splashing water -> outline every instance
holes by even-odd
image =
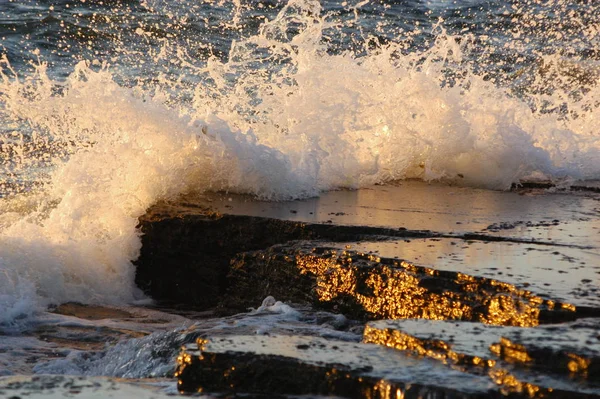
[[[155,202],[188,191],[225,190],[275,200],[300,198],[343,187],[353,188],[405,178],[443,179],[474,186],[504,190],[523,179],[600,179],[600,101],[598,51],[598,21],[581,19],[600,8],[586,1],[577,8],[562,2],[521,2],[478,14],[482,1],[450,13],[445,1],[435,1],[403,18],[398,8],[378,3],[339,4],[309,0],[291,0],[285,3],[202,2],[191,8],[158,1],[144,1],[137,10],[138,22],[128,20],[123,10],[104,15],[63,8],[63,17],[45,21],[74,31],[86,21],[86,34],[60,37],[55,52],[36,54],[40,61],[11,66],[11,46],[5,46],[0,87],[0,112],[6,127],[0,140],[4,178],[0,218],[0,324],[13,324],[47,305],[72,300],[88,303],[127,303],[144,297],[135,287],[133,261],[141,249],[136,219]],[[51,70],[65,52],[73,55],[60,65],[72,65],[70,74]],[[106,56],[86,39],[111,36],[98,46]],[[556,28],[543,17],[552,15],[560,21]],[[71,46],[83,48],[81,52],[66,50]]]

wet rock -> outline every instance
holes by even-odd
[[[488,231],[497,232],[501,230],[510,230],[519,227],[533,228],[534,227],[544,227],[557,226],[560,224],[560,220],[554,219],[550,221],[541,221],[537,222],[527,221],[505,222],[500,222],[494,223],[488,226],[484,231]]]
[[[500,325],[531,326],[550,321],[575,319],[580,315],[574,306],[543,299],[527,291],[497,280],[419,266],[402,260],[381,258],[377,256],[349,251],[306,246],[311,243],[300,243],[293,245],[274,246],[266,250],[240,254],[234,261],[228,277],[229,288],[221,303],[226,309],[241,310],[269,295],[292,302],[309,302],[315,306],[335,310],[359,320],[387,318],[394,319],[417,318],[441,320],[466,320]]]
[[[147,215],[140,223],[142,234],[142,250],[139,258],[136,262],[136,283],[148,294],[156,299],[188,304],[200,309],[207,309],[215,306],[226,285],[226,278],[230,260],[237,252],[265,247],[276,243],[283,239],[293,239],[307,236],[301,224],[293,224],[272,219],[259,219],[248,217],[234,217],[199,211],[195,214],[176,214],[168,217],[158,214]]]
[[[196,309],[216,309],[212,316],[238,312],[263,304],[249,315],[252,321],[225,318],[210,328],[193,332],[209,340],[182,351],[178,365],[179,388],[185,392],[210,391],[225,395],[241,393],[261,397],[284,395],[336,395],[346,397],[377,397],[429,395],[433,397],[482,397],[497,396],[566,398],[598,396],[596,355],[558,345],[549,347],[525,340],[530,331],[538,331],[542,341],[554,327],[547,323],[564,323],[566,330],[583,328],[581,317],[600,316],[600,306],[594,297],[598,240],[593,233],[599,228],[595,193],[555,195],[485,192],[464,188],[432,186],[407,182],[400,187],[375,187],[355,192],[330,192],[317,199],[269,204],[234,195],[224,200],[217,194],[205,201],[157,205],[139,220],[143,238],[135,282],[155,299],[191,305]],[[289,326],[307,322],[288,305],[294,303],[313,309],[319,336],[326,330],[329,340],[301,335],[307,330]],[[361,321],[394,317],[402,327],[383,327],[370,323],[364,330],[365,341],[395,347],[401,351],[381,346],[349,344],[362,330]],[[261,320],[277,309],[285,325],[263,326]],[[374,242],[388,244],[387,258],[378,256]],[[284,334],[288,337],[266,336],[238,337],[238,334]],[[364,246],[360,251],[348,251],[350,241]],[[444,329],[436,339],[426,334]],[[415,331],[404,328],[415,322]],[[480,341],[472,332],[480,330]],[[489,261],[492,252],[497,260]]]
[[[222,215],[204,207],[182,203],[176,204],[157,204],[139,221],[142,235],[142,247],[140,256],[136,261],[136,284],[155,299],[188,304],[200,310],[215,307],[228,286],[227,277],[231,261],[238,253],[270,247],[275,244],[302,239],[324,239],[337,241],[360,240],[367,236],[416,237],[436,236],[430,232],[358,226],[341,226],[321,224],[308,224],[300,222],[242,215]]]
[[[528,244],[524,246],[508,242],[459,241],[455,238],[433,238],[416,240],[400,239],[373,242],[368,241],[345,243],[324,243],[320,244],[343,250],[349,248],[357,252],[375,253],[382,257],[393,258],[401,254],[404,259],[414,260],[422,265],[432,265],[436,270],[447,271],[458,271],[478,277],[499,279],[516,287],[530,291],[541,297],[554,299],[558,301],[570,303],[576,306],[578,314],[584,314],[586,307],[589,311],[589,317],[600,317],[600,280],[596,279],[597,266],[600,262],[600,254],[595,251],[585,251],[575,248],[561,248],[557,251],[542,245]]]
[[[578,379],[587,380],[600,387],[600,339],[598,335],[600,328],[600,319],[594,319],[590,318],[560,325],[547,326],[523,331],[508,331],[495,343],[490,346],[490,351],[507,361],[535,369],[556,373]]]
[[[141,254],[136,263],[136,282],[148,295],[170,306],[183,303],[197,310],[207,310],[217,306],[229,287],[228,276],[231,260],[240,253],[262,249],[296,240],[322,240],[342,242],[366,240],[373,241],[395,238],[451,238],[459,244],[471,241],[513,244],[533,244],[550,248],[593,251],[598,242],[590,232],[600,227],[596,218],[581,220],[581,215],[591,215],[598,204],[593,194],[577,195],[539,195],[534,198],[513,193],[485,192],[479,190],[403,181],[400,185],[376,186],[355,191],[337,191],[325,193],[320,197],[301,201],[277,202],[258,201],[243,195],[225,195],[218,193],[184,196],[170,203],[165,202],[154,205],[140,220],[139,227],[142,234]],[[523,220],[542,221],[525,229],[495,229],[484,231],[486,227],[518,225]],[[472,203],[485,204],[480,207],[471,207]],[[514,266],[524,266],[517,261]]]
[[[600,359],[600,341],[596,338],[600,325],[600,319],[583,319],[574,322],[557,325],[540,326],[533,328],[506,327],[460,322],[416,320],[382,320],[368,323],[364,332],[363,342],[380,344],[417,356],[435,359],[453,368],[480,375],[486,375],[506,392],[527,392],[534,396],[553,397],[575,397],[579,395],[600,395],[600,377],[598,364]]]
[[[279,395],[324,395],[348,398],[387,398],[394,397],[417,398],[425,397],[440,398],[450,398],[503,397],[499,391],[490,391],[484,378],[477,376],[468,376],[460,372],[444,370],[434,363],[409,358],[386,348],[376,346],[343,342],[334,342],[315,337],[265,336],[219,336],[199,340],[197,345],[187,345],[178,358],[177,378],[179,390],[186,393],[202,392],[207,393],[267,395],[271,397]]]

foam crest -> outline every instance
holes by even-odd
[[[33,97],[27,89],[35,85],[30,81],[5,80],[5,100],[13,114],[26,120],[55,141],[68,142],[70,146],[68,158],[56,157],[49,182],[37,195],[39,199],[25,217],[10,219],[0,233],[0,245],[3,249],[0,261],[0,284],[9,299],[2,301],[2,314],[31,313],[35,308],[25,309],[22,299],[9,293],[18,289],[14,279],[24,279],[37,290],[37,299],[31,298],[30,305],[35,307],[67,301],[114,303],[126,303],[142,297],[134,285],[134,269],[130,261],[139,255],[140,242],[136,228],[138,217],[157,200],[171,197],[191,188],[245,191],[268,197],[285,195],[287,186],[296,187],[298,182],[291,173],[285,156],[275,149],[266,147],[228,127],[227,123],[211,115],[207,116],[205,124],[180,116],[159,101],[118,86],[107,71],[94,72],[81,63],[58,94],[44,86],[48,81],[40,68],[35,80],[41,84]]]
[[[539,178],[552,180],[597,178],[600,171],[598,153],[600,142],[596,128],[597,108],[581,112],[576,120],[566,120],[559,114],[535,113],[529,104],[473,72],[461,63],[470,47],[469,39],[450,36],[441,28],[436,28],[438,36],[434,46],[426,52],[402,55],[400,45],[392,44],[358,56],[352,53],[332,55],[322,46],[321,35],[327,25],[324,20],[314,17],[313,7],[299,8],[300,2],[292,2],[281,11],[276,21],[265,25],[258,36],[234,45],[227,62],[212,59],[205,72],[214,84],[196,87],[196,110],[217,109],[217,115],[246,131],[254,131],[260,142],[280,150],[291,158],[293,168],[298,168],[313,177],[318,190],[361,186],[404,178],[449,179],[465,184],[494,189],[506,189],[523,179]],[[290,38],[281,21],[294,21],[300,32]],[[450,84],[446,73],[451,65],[463,78]],[[572,109],[582,105],[574,102]]]

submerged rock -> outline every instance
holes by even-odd
[[[408,354],[434,359],[455,369],[487,376],[507,393],[525,393],[531,396],[548,397],[576,397],[575,393],[583,395],[600,395],[600,338],[598,334],[600,327],[600,319],[584,319],[569,323],[525,328],[496,326],[463,322],[416,320],[384,320],[367,323],[364,333],[363,342],[391,347]]]
[[[538,192],[502,193],[403,182],[401,187],[375,187],[355,192],[333,192],[314,200],[268,203],[233,195],[224,200],[220,194],[197,201],[157,204],[140,221],[142,249],[137,265],[136,282],[145,292],[164,303],[182,303],[196,310],[210,310],[211,315],[227,315],[263,304],[243,317],[213,319],[204,329],[199,322],[187,338],[198,339],[198,345],[187,345],[179,356],[177,374],[180,391],[263,397],[295,395],[334,395],[342,397],[466,397],[583,398],[600,396],[597,344],[599,327],[597,321],[600,316],[600,304],[594,296],[600,288],[594,278],[600,258],[595,230],[600,230],[595,192],[565,196],[542,195]],[[353,343],[364,330],[364,343]],[[299,308],[317,312],[309,318]],[[263,323],[275,314],[278,322]],[[306,327],[308,320],[319,327]]]
[[[389,398],[393,397],[414,398],[428,397],[453,398],[590,398],[599,397],[600,390],[571,383],[547,376],[513,372],[510,368],[503,368],[472,353],[441,351],[442,342],[428,341],[430,348],[426,357],[408,356],[403,352],[383,346],[332,341],[314,337],[290,336],[234,336],[212,336],[184,347],[178,359],[177,377],[179,391],[186,393],[204,393],[268,395],[324,395],[348,398]],[[365,340],[372,336],[372,332],[365,332]],[[447,368],[448,364],[461,367]],[[434,361],[445,359],[439,363]]]
[[[283,336],[216,336],[206,340],[200,339],[197,344],[186,346],[178,358],[178,387],[181,392],[189,393],[200,392],[206,393],[217,392],[231,394],[262,394],[271,397],[279,395],[324,395],[348,398],[387,398],[394,397],[417,398],[425,397],[440,398],[502,397],[499,392],[489,391],[485,379],[477,376],[468,376],[459,372],[445,370],[435,363],[409,358],[386,348],[370,345],[331,341],[315,337]]]
[[[427,237],[436,235],[425,231],[413,231],[361,226],[340,226],[324,224],[315,224],[261,217],[219,214],[197,204],[158,204],[146,215],[139,220],[142,234],[142,247],[140,257],[134,262],[136,266],[136,284],[152,297],[164,301],[187,304],[197,309],[208,309],[217,305],[229,285],[227,278],[231,261],[238,253],[267,248],[273,245],[294,240],[323,239],[338,241],[360,240],[365,237],[381,236],[402,237],[406,236]]]

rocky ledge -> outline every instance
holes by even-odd
[[[335,338],[306,337],[306,328],[292,325],[269,337],[229,331],[225,336],[214,330],[191,331],[199,338],[197,344],[185,347],[179,357],[177,373],[180,391],[263,397],[298,395],[334,395],[342,397],[542,397],[600,397],[598,362],[600,306],[600,252],[597,239],[600,223],[597,192],[551,194],[534,189],[519,193],[504,193],[408,182],[401,185],[327,194],[318,199],[278,203],[259,202],[242,196],[218,194],[188,197],[154,206],[139,222],[143,234],[141,255],[137,263],[137,284],[159,302],[180,304],[218,316],[242,312],[270,295],[291,305],[329,312],[354,320],[338,328],[363,343]],[[265,329],[257,328],[255,334],[266,334]]]
[[[464,374],[450,370],[446,370],[432,362],[413,359],[377,346],[358,343],[338,342],[316,337],[288,336],[227,336],[201,340],[195,345],[188,345],[178,359],[179,366],[177,373],[180,390],[186,392],[207,392],[222,391],[226,393],[245,392],[268,395],[326,395],[350,398],[380,398],[395,397],[398,391],[407,397],[451,397],[462,398],[477,397],[484,393],[490,397],[501,397],[500,393],[488,390],[485,379],[474,375],[467,379]],[[468,390],[456,390],[454,384],[468,382]]]
[[[580,325],[572,324],[561,327],[528,328],[483,326],[472,323],[422,320],[377,321],[367,324],[361,344],[311,336],[291,335],[255,336],[241,335],[211,336],[184,347],[178,359],[178,389],[183,392],[251,393],[255,395],[331,395],[350,398],[432,397],[455,398],[533,397],[538,398],[585,398],[600,397],[600,386],[598,378],[598,351],[600,344],[597,339],[587,348],[575,345],[567,349],[560,343],[570,338],[588,337],[591,330],[597,334],[597,320]]]

